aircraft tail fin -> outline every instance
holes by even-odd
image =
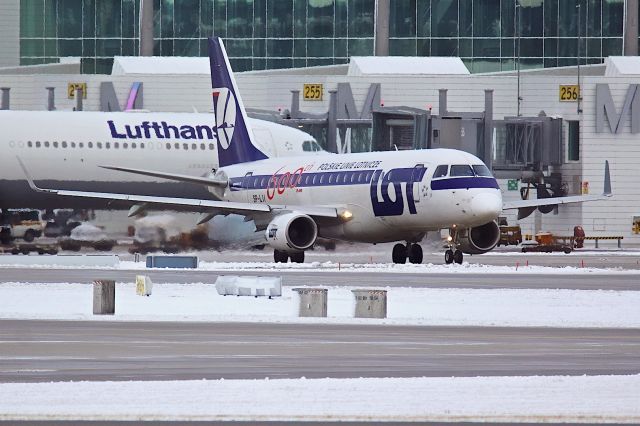
[[[220,167],[260,160],[268,158],[254,143],[252,134],[247,125],[247,115],[233,75],[223,42],[220,38],[209,38],[209,52],[212,86],[212,90],[217,136],[217,150]]]

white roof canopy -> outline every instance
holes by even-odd
[[[189,74],[210,74],[209,58],[205,57],[129,57],[115,56],[112,70],[112,75],[142,74],[160,74],[164,75]]]
[[[369,56],[367,57],[352,57],[349,66],[348,75],[358,76],[363,75],[431,75],[466,75],[471,74],[459,57],[421,57]]]
[[[636,56],[611,56],[605,59],[605,63],[606,67],[605,76],[640,75],[640,57]]]

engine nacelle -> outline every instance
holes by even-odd
[[[314,220],[307,215],[298,213],[288,213],[276,217],[269,223],[266,229],[265,236],[268,244],[275,249],[289,252],[306,250],[314,244],[317,238],[318,232],[317,226]]]
[[[491,250],[498,244],[500,237],[500,229],[496,222],[492,221],[483,225],[463,230],[458,232],[458,248],[465,253],[470,254],[481,254]]]

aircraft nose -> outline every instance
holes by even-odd
[[[471,204],[471,208],[474,216],[489,220],[494,220],[499,216],[502,211],[502,200],[500,194],[485,192],[475,195],[472,199]]]

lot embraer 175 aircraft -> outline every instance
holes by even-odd
[[[393,248],[393,262],[422,262],[422,250],[419,243],[427,232],[449,228],[452,232],[451,244],[445,255],[446,263],[462,263],[463,253],[479,254],[492,250],[499,240],[499,229],[495,221],[503,209],[533,208],[540,206],[603,199],[611,193],[607,166],[605,173],[605,193],[601,196],[575,196],[503,203],[498,184],[481,160],[465,152],[443,149],[316,156],[289,158],[271,158],[254,144],[247,126],[247,117],[233,77],[222,41],[210,39],[209,44],[219,163],[220,167],[213,177],[197,178],[156,171],[118,169],[130,172],[207,185],[217,201],[47,189],[38,188],[29,176],[29,182],[34,190],[62,195],[155,204],[167,208],[177,208],[200,212],[211,217],[215,214],[238,213],[252,218],[258,228],[264,230],[266,240],[274,249],[274,261],[279,262],[303,262],[305,250],[313,246],[317,237],[372,243],[399,241]]]
[[[46,185],[71,189],[110,192],[124,191],[141,194],[161,196],[179,196],[197,198],[211,198],[205,187],[148,176],[125,174],[96,167],[101,164],[111,164],[129,168],[142,167],[152,164],[165,172],[198,175],[205,175],[218,168],[212,115],[188,113],[98,112],[0,111],[0,123],[3,154],[0,158],[0,208],[98,208],[106,206],[106,200],[55,197],[49,194],[34,194],[29,189],[23,173],[15,159],[17,155],[27,164],[36,179]],[[322,149],[311,136],[297,129],[266,121],[250,119],[249,126],[260,148],[271,156],[284,156],[309,155]],[[111,202],[110,207],[119,207]]]

